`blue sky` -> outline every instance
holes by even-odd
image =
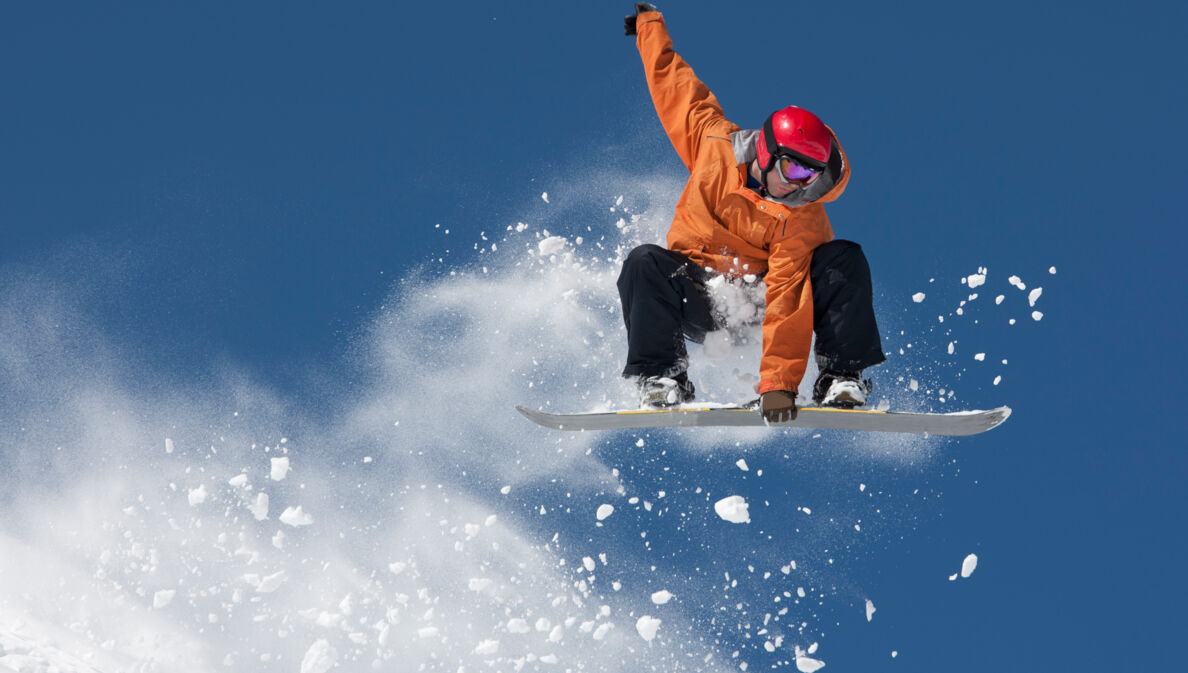
[[[875,596],[880,613],[872,623],[840,616],[829,631],[829,670],[1054,670],[1171,669],[1186,591],[1179,563],[1187,550],[1176,518],[1188,503],[1177,402],[1184,378],[1181,179],[1185,177],[1183,6],[1173,3],[1006,2],[964,6],[940,2],[752,3],[740,9],[710,2],[661,3],[675,43],[739,125],[756,126],[774,108],[797,103],[815,111],[836,130],[855,168],[849,189],[829,211],[837,235],[862,242],[872,265],[889,350],[912,342],[918,362],[945,361],[931,375],[965,385],[955,406],[1013,406],[1009,423],[982,437],[936,446],[920,464],[829,463],[815,454],[808,477],[792,457],[781,468],[827,494],[829,480],[883,479],[892,508],[881,537],[854,552],[842,576]],[[607,206],[620,192],[608,173],[679,181],[681,168],[653,114],[635,49],[620,27],[631,3],[478,3],[464,0],[447,6],[127,3],[110,10],[87,3],[6,7],[0,25],[0,149],[0,289],[9,308],[60,300],[118,352],[117,377],[200,382],[226,367],[242,370],[311,418],[334,415],[322,398],[372,376],[353,356],[396,287],[482,267],[482,238],[522,221],[547,223],[552,233],[573,237],[605,223]],[[701,485],[723,476],[737,456],[672,458]],[[76,376],[85,379],[94,357],[87,329],[61,336]],[[960,354],[1009,360],[1000,386],[971,359],[948,365],[943,348],[956,339]],[[962,320],[951,313],[968,292],[958,281],[988,267],[987,291]],[[1033,321],[1006,277],[1045,287]],[[513,399],[459,399],[452,413],[482,416]],[[621,457],[606,458],[639,481],[671,479]],[[946,582],[967,551],[982,562],[970,580]],[[1010,292],[1016,326],[989,302]],[[679,457],[682,437],[656,438]],[[661,209],[672,194],[643,190]],[[936,497],[922,502],[906,495],[921,488]]]

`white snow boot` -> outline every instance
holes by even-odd
[[[862,380],[857,372],[823,371],[819,376],[814,386],[814,401],[817,405],[825,407],[852,408],[865,405],[867,397],[873,387],[871,380]]]
[[[683,374],[675,378],[655,376],[640,377],[638,381],[640,396],[640,408],[660,408],[669,407],[692,401],[694,397],[694,386]]]

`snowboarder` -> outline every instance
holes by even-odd
[[[802,107],[789,106],[770,114],[760,129],[744,130],[726,118],[716,98],[674,50],[663,17],[653,5],[640,2],[625,20],[626,34],[636,38],[651,96],[665,131],[691,175],[678,202],[665,247],[641,245],[626,257],[618,282],[628,336],[628,354],[623,376],[637,380],[644,407],[666,407],[693,400],[695,388],[688,378],[685,338],[700,344],[708,332],[725,326],[710,301],[705,282],[718,273],[733,279],[762,278],[766,286],[760,380],[756,388],[764,418],[775,423],[797,418],[796,392],[805,373],[815,331],[815,356],[820,372],[814,386],[814,402],[822,406],[863,406],[872,386],[861,371],[885,360],[872,306],[872,287],[867,260],[858,244],[835,239],[823,205],[843,194],[851,168],[834,132],[816,116]]]

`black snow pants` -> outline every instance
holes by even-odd
[[[625,261],[617,282],[628,336],[628,354],[623,376],[679,376],[687,370],[686,339],[701,344],[707,333],[724,326],[714,312],[706,286],[708,273],[681,254],[656,245],[649,244],[634,248]],[[885,361],[873,308],[873,289],[868,263],[859,245],[846,240],[833,240],[814,249],[810,270],[814,307],[814,329],[816,336],[816,361],[821,370],[857,372]]]

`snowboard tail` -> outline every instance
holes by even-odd
[[[943,435],[948,436],[967,436],[985,432],[998,426],[1010,416],[1011,408],[1004,406],[995,409],[942,413],[924,413],[809,407],[799,409],[796,420],[782,423],[767,423],[755,407],[741,406],[701,407],[691,406],[660,409],[642,409],[570,414],[557,414],[533,410],[517,405],[516,409],[530,420],[542,426],[558,430],[584,431],[672,427],[728,426],[733,427],[765,426]]]

